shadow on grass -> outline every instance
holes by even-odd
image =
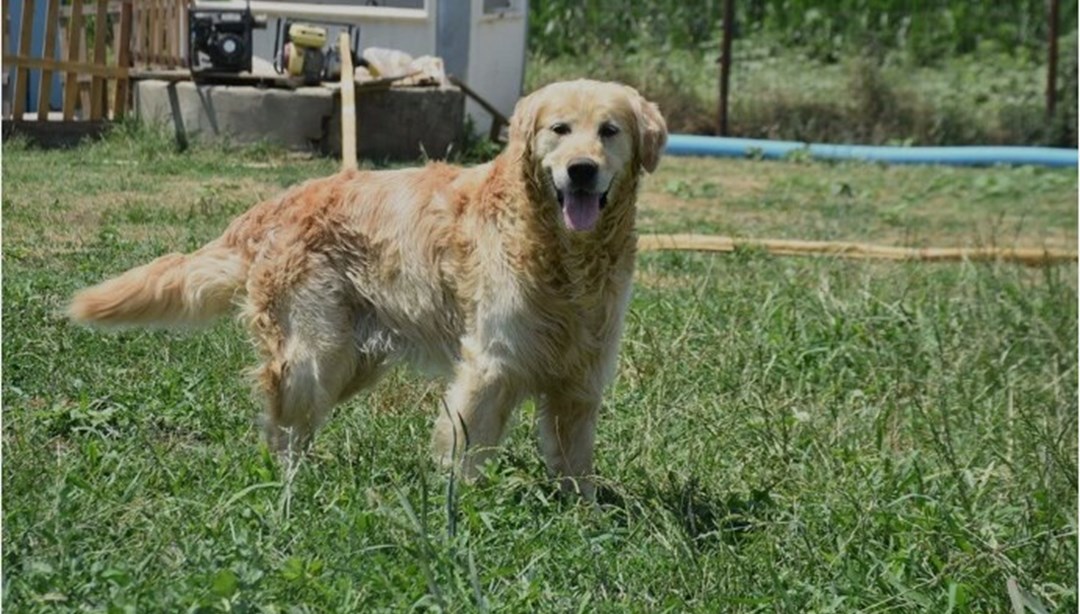
[[[772,517],[776,507],[768,488],[752,490],[748,493],[733,492],[725,494],[716,493],[703,486],[697,478],[692,476],[683,479],[670,472],[664,484],[648,484],[640,493],[620,491],[609,485],[598,486],[597,503],[605,508],[618,511],[625,521],[632,514],[646,514],[662,509],[677,522],[690,542],[700,548],[710,548],[721,544],[738,545],[743,539],[757,530]]]

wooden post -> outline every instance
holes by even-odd
[[[357,143],[355,89],[355,76],[353,67],[349,34],[342,31],[339,36],[339,51],[341,59],[341,114],[342,136],[342,169],[347,170],[357,168]]]
[[[59,8],[60,0],[48,0],[45,29],[44,54],[45,60],[54,60],[59,22]],[[43,69],[39,90],[39,97],[37,111],[38,121],[47,121],[49,112],[53,71],[48,69]]]
[[[724,0],[723,9],[723,29],[721,47],[718,112],[717,134],[721,136],[728,136],[728,104],[731,58],[731,45],[733,34],[734,10],[733,4],[734,0]]]
[[[141,22],[137,29],[141,31],[142,39],[143,55],[142,62],[145,64],[150,64],[152,60],[151,56],[153,33],[152,27],[153,7],[153,0],[142,0],[139,4],[140,6]]]
[[[128,69],[131,64],[130,50],[132,27],[133,9],[131,0],[122,0],[121,7],[119,34],[114,43],[117,49],[117,61],[119,68]],[[124,118],[128,105],[128,89],[129,79],[126,75],[117,79],[113,109],[115,119]]]
[[[90,108],[90,90],[92,79],[92,74],[80,72],[77,77],[78,89],[78,97],[79,101],[78,106],[81,112],[81,119],[88,119]],[[88,46],[90,42],[84,26],[80,42],[79,57],[88,64],[92,64]]]
[[[162,13],[160,0],[151,0],[150,19],[151,38],[150,61],[155,64],[162,64],[161,52],[163,45],[162,41],[163,31],[161,20]]]
[[[188,2],[181,0],[180,5],[180,31],[181,35],[179,49],[179,66],[184,69],[189,68],[189,54],[193,53],[189,46],[190,29],[189,18],[189,7]]]
[[[149,42],[150,38],[149,17],[149,6],[145,0],[139,3],[137,15],[138,17],[135,33],[139,41],[139,53],[138,62],[145,65],[149,63]]]
[[[172,64],[174,68],[181,68],[185,66],[182,60],[183,39],[186,35],[186,31],[183,25],[185,21],[184,16],[184,4],[182,1],[174,0],[173,19],[170,27],[173,29],[173,44],[171,52],[172,58]]]
[[[1046,111],[1048,119],[1054,116],[1056,104],[1056,80],[1058,53],[1058,28],[1060,0],[1048,0],[1048,63],[1046,93]]]
[[[167,67],[174,68],[175,49],[177,36],[176,27],[177,19],[176,12],[177,4],[175,0],[168,0],[165,6],[165,15],[163,21],[165,28],[165,52],[167,55]]]
[[[71,15],[68,22],[68,62],[80,62],[80,52],[83,26],[82,13],[82,0],[72,0],[71,9]],[[63,107],[63,121],[70,121],[74,119],[74,112],[78,95],[78,86],[77,73],[70,71],[65,75]]]
[[[171,18],[171,0],[163,0],[160,5],[159,22],[159,26],[161,30],[161,59],[165,66],[171,68],[171,64],[169,51],[171,46],[171,30],[170,26]]]
[[[97,0],[95,16],[95,30],[93,56],[93,63],[100,66],[106,63],[106,44],[108,16],[107,0]],[[90,102],[90,119],[94,121],[101,120],[107,113],[107,108],[103,108],[103,101],[107,100],[106,85],[106,80],[104,76],[94,75],[91,81]]]
[[[142,47],[145,31],[142,26],[143,22],[142,20],[143,12],[140,8],[133,6],[132,12],[133,26],[132,30],[131,57],[133,63],[137,63],[141,62],[142,54]]]
[[[19,66],[16,70],[13,106],[13,119],[17,121],[22,119],[27,106],[27,99],[30,72],[27,68]],[[34,13],[34,0],[24,0],[21,13],[19,44],[18,47],[21,58],[30,56],[31,39]]]

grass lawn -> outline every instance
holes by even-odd
[[[607,396],[597,441],[602,504],[593,508],[558,499],[537,455],[529,405],[483,483],[454,487],[429,461],[427,442],[441,387],[402,371],[340,409],[318,439],[312,457],[293,475],[284,475],[259,440],[258,413],[241,373],[254,357],[241,329],[230,319],[194,336],[163,332],[97,333],[68,325],[58,314],[74,290],[168,251],[192,249],[217,234],[233,216],[287,185],[336,170],[336,161],[290,157],[270,150],[198,148],[180,155],[162,138],[131,131],[96,146],[48,153],[5,144],[3,166],[3,603],[7,611],[208,611],[275,612],[444,610],[535,612],[829,611],[1002,612],[1021,602],[1059,612],[1077,610],[1077,267],[1034,270],[1002,265],[930,265],[777,258],[753,251],[724,255],[653,253],[642,255],[616,384]],[[718,232],[741,236],[860,240],[907,245],[1037,245],[1076,247],[1076,170],[970,169],[668,158],[643,189],[640,219],[642,232]]]

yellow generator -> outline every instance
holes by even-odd
[[[339,50],[327,45],[329,39],[328,28],[308,23],[292,23],[281,20],[275,39],[275,68],[278,73],[298,78],[306,85],[314,85],[326,80],[336,80],[340,78],[341,63]],[[337,26],[347,31],[353,47],[350,51],[355,64],[358,59],[357,49],[358,29],[351,25],[341,24]]]

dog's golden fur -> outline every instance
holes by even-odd
[[[203,323],[239,303],[263,359],[256,371],[256,388],[265,400],[268,441],[281,452],[303,447],[334,405],[373,382],[398,359],[451,377],[445,411],[440,411],[434,437],[435,456],[446,464],[459,458],[470,475],[499,442],[510,413],[524,397],[537,399],[541,448],[550,471],[563,478],[563,487],[592,496],[593,437],[603,389],[613,376],[635,259],[635,203],[640,174],[655,169],[666,138],[665,122],[655,107],[626,85],[577,80],[548,86],[519,101],[511,120],[509,147],[491,163],[465,169],[434,162],[418,169],[369,172],[347,171],[303,184],[252,208],[233,222],[222,236],[189,255],[170,254],[77,294],[68,310],[75,321],[104,325],[179,326]]]

